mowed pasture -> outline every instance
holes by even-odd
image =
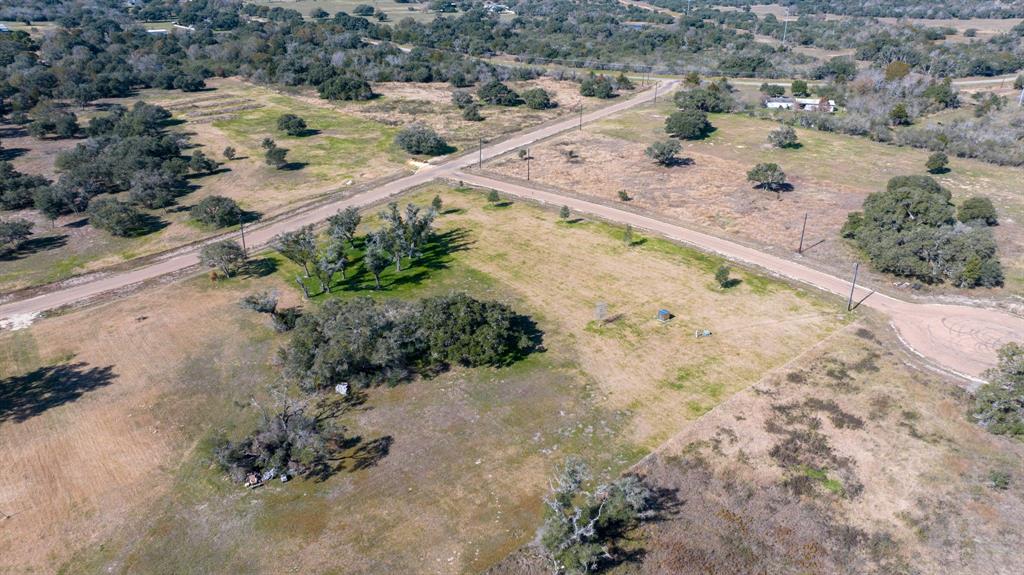
[[[859,210],[868,193],[883,190],[888,179],[896,175],[921,174],[930,151],[892,146],[853,136],[798,129],[799,148],[778,150],[767,145],[767,134],[780,124],[739,114],[716,114],[709,117],[716,130],[702,141],[683,141],[681,156],[691,162],[669,168],[657,165],[643,153],[652,142],[667,140],[663,121],[675,108],[670,101],[638,108],[531,147],[530,177],[534,183],[639,209],[717,234],[756,244],[779,254],[796,252],[805,214],[808,221],[802,260],[842,276],[849,275],[857,253],[838,234],[849,212]],[[949,172],[933,176],[952,192],[954,204],[974,195],[989,195],[1000,213],[1000,226],[993,227],[1006,277],[1005,289],[973,290],[971,295],[997,298],[1024,294],[1024,201],[1019,190],[1019,169],[952,157]],[[776,162],[784,170],[794,189],[778,195],[751,187],[745,173],[758,162]],[[508,154],[483,167],[503,176],[526,179],[526,165],[515,154]],[[868,275],[876,287],[889,287],[900,281],[890,276]],[[620,202],[618,192],[625,191],[632,200]],[[950,293],[959,291],[944,285],[934,290]],[[897,289],[912,293],[907,285]]]
[[[262,275],[212,284],[202,276],[40,322],[27,330],[0,333],[0,447],[12,463],[0,469],[0,509],[11,516],[0,534],[0,570],[91,572],[241,572],[470,573],[482,571],[534,537],[551,468],[569,454],[583,455],[603,477],[616,474],[728,398],[821,341],[850,321],[836,299],[734,268],[735,285],[723,291],[712,278],[720,260],[655,238],[638,237],[626,247],[619,228],[513,202],[487,203],[482,192],[433,186],[412,197],[422,205],[439,192],[445,205],[438,232],[457,240],[427,261],[385,277],[382,297],[414,297],[457,290],[507,302],[534,319],[544,334],[545,351],[505,369],[453,370],[437,377],[369,391],[365,403],[342,417],[361,445],[386,445],[383,456],[367,461],[356,447],[345,455],[336,474],[322,482],[299,480],[251,491],[228,483],[211,462],[210,441],[218,432],[239,437],[254,423],[278,374],[273,357],[287,337],[273,333],[264,317],[237,306],[240,297],[261,289],[277,289],[286,305],[304,305],[293,280],[297,268],[273,253],[263,258]],[[330,297],[370,294],[367,286],[351,285]],[[676,317],[663,325],[654,316],[663,307]],[[714,336],[695,340],[695,329],[710,329]],[[594,315],[603,301],[605,321]]]

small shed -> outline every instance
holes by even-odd
[[[674,317],[671,312],[666,309],[659,309],[657,316],[658,321],[665,323],[669,321]]]

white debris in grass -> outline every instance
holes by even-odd
[[[0,330],[6,330],[15,331],[27,328],[32,325],[32,324],[39,315],[38,311],[33,313],[21,314],[12,316],[8,318],[0,319]]]

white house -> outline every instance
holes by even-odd
[[[803,98],[779,97],[777,98],[768,98],[764,100],[764,107],[771,109],[780,109],[810,111],[823,111],[833,113],[838,109],[834,100],[823,98]]]

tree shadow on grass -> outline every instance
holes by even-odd
[[[68,236],[65,235],[46,236],[31,238],[20,243],[16,249],[4,251],[0,251],[0,261],[13,261],[30,256],[39,252],[62,248],[67,244]]]
[[[263,257],[257,259],[251,260],[245,264],[244,272],[247,276],[257,278],[265,277],[271,275],[277,271],[279,267],[279,263],[276,259],[268,257]]]
[[[5,148],[0,151],[0,161],[9,161],[22,156],[29,152],[29,148]]]
[[[113,366],[101,367],[91,367],[83,361],[72,364],[64,364],[39,368],[23,375],[9,377],[0,381],[0,424],[8,421],[22,422],[53,408],[75,401],[87,392],[111,384],[117,376],[113,371]]]
[[[125,237],[138,237],[151,234],[161,230],[169,226],[168,222],[157,216],[149,214],[143,214],[139,225],[129,233]]]
[[[315,463],[305,474],[305,478],[317,481],[325,481],[338,472],[345,470],[353,472],[371,468],[375,466],[388,455],[394,440],[391,435],[385,435],[372,440],[366,440],[360,436],[337,438],[334,447],[337,456]]]
[[[285,171],[297,171],[302,169],[308,166],[308,163],[304,162],[287,162],[278,169]]]
[[[738,286],[742,283],[742,279],[738,278],[730,278],[720,285],[725,290]]]
[[[423,246],[420,256],[411,262],[405,261],[406,267],[400,272],[395,272],[393,265],[382,277],[381,291],[412,285],[418,285],[428,278],[432,273],[449,268],[452,254],[468,249],[471,244],[467,239],[468,231],[462,228],[458,228],[436,234]],[[376,286],[373,276],[362,264],[362,252],[350,260],[349,269],[354,270],[346,278],[335,284],[341,286],[343,290],[357,291],[374,290]],[[361,250],[365,248],[365,238],[359,238],[356,247]]]

